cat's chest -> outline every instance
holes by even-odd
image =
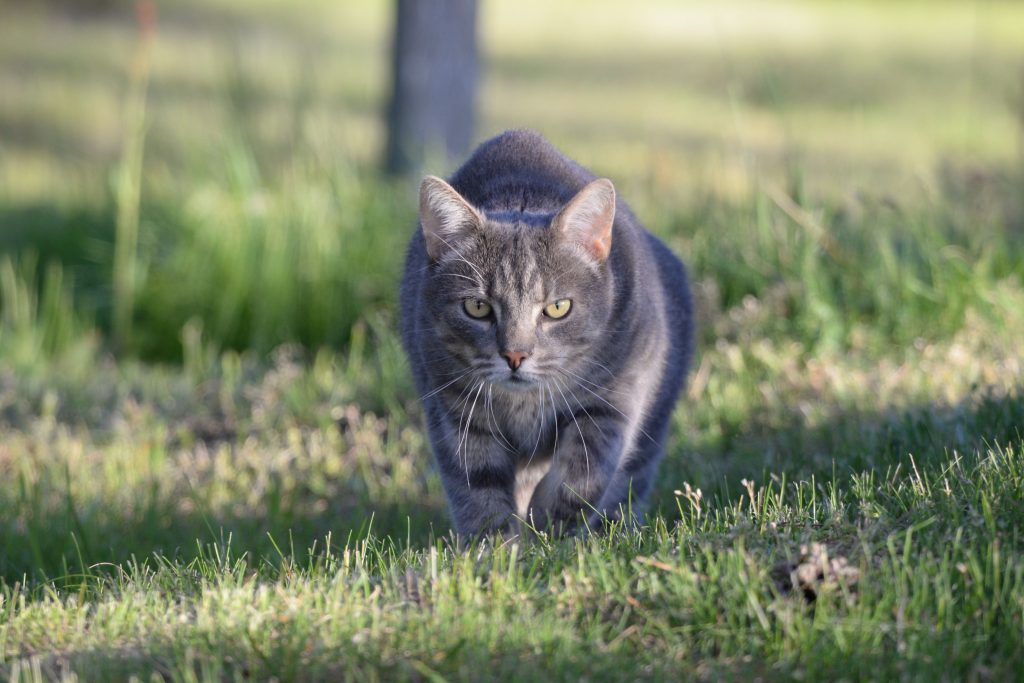
[[[555,421],[557,416],[552,398],[541,385],[535,390],[508,392],[493,390],[489,404],[489,410],[487,416],[482,416],[494,430],[495,436],[522,457],[533,457],[544,451],[550,450]]]

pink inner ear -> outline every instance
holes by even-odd
[[[420,218],[429,256],[437,261],[446,252],[454,247],[454,243],[467,234],[482,226],[482,221],[478,212],[458,192],[442,179],[428,175],[421,184],[420,197]]]
[[[599,261],[605,260],[610,253],[612,232],[615,213],[615,193],[613,184],[606,179],[599,179],[592,182],[577,193],[556,217],[553,226],[562,232],[566,239],[575,242]]]

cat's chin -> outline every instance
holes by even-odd
[[[513,392],[523,392],[535,389],[537,384],[538,379],[520,374],[508,374],[497,377],[493,381],[494,387]]]

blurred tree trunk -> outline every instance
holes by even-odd
[[[476,39],[477,0],[398,0],[392,55],[392,92],[388,110],[388,136],[385,166],[390,173],[407,174],[418,171],[427,156],[434,154],[457,158],[466,154],[473,139],[475,122],[475,98],[478,76],[478,55]]]

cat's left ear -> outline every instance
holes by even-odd
[[[454,245],[474,231],[482,228],[483,219],[479,212],[445,181],[435,176],[426,176],[422,182],[420,190],[420,219],[428,253],[432,260],[437,261],[449,250],[455,249]]]
[[[552,223],[552,229],[561,233],[564,238],[578,245],[600,262],[605,261],[610,253],[616,202],[615,190],[611,181],[607,179],[599,179],[591,182],[576,194],[562,210],[557,214]]]

